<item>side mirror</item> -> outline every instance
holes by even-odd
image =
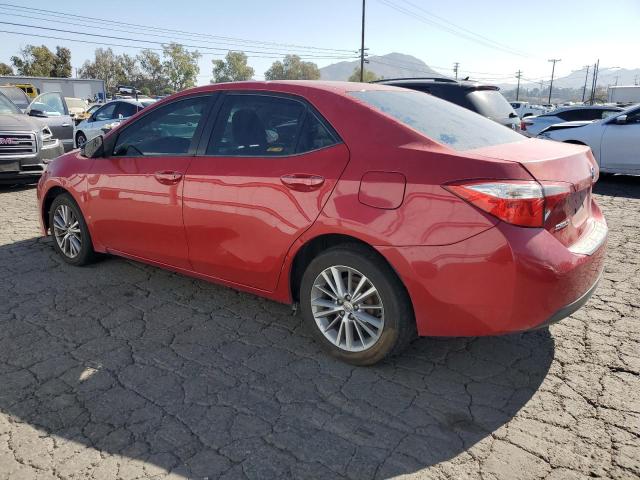
[[[47,116],[45,112],[41,110],[35,109],[31,109],[28,113],[29,116],[44,118],[47,118]]]
[[[627,115],[621,115],[617,117],[616,118],[616,124],[626,124],[627,122]]]
[[[84,146],[81,149],[81,155],[82,155],[88,158],[98,158],[104,156],[104,147],[102,134],[86,142]]]

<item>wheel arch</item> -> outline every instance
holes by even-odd
[[[291,267],[289,271],[289,288],[291,299],[295,302],[299,302],[299,291],[302,277],[308,265],[315,257],[325,250],[338,246],[343,246],[356,245],[360,248],[364,248],[375,255],[391,269],[404,289],[409,299],[411,309],[414,310],[413,301],[406,286],[394,265],[372,245],[356,237],[350,235],[335,233],[327,233],[319,235],[307,240],[297,251],[291,263]]]
[[[41,214],[42,222],[48,232],[50,226],[49,223],[49,214],[51,206],[56,197],[62,194],[69,194],[71,195],[69,191],[59,186],[52,186],[46,193],[43,199],[42,204],[42,209],[40,213]]]

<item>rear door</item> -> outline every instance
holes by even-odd
[[[29,106],[29,110],[41,110],[46,116],[43,120],[51,130],[54,137],[60,140],[64,146],[65,151],[70,151],[73,147],[73,130],[74,123],[69,112],[65,101],[62,95],[57,92],[51,92],[42,94],[35,98]]]
[[[184,192],[184,218],[191,262],[195,271],[226,281],[267,291],[275,289],[285,256],[293,243],[317,218],[349,159],[348,150],[325,120],[301,98],[274,94],[242,92],[225,94],[221,99],[216,121],[210,128],[210,137],[201,146],[186,174]]]
[[[627,121],[623,124],[617,124],[614,118],[605,125],[600,148],[600,164],[605,170],[626,172],[635,171],[640,171],[640,108],[627,114]]]

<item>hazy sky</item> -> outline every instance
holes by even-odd
[[[460,73],[500,83],[513,81],[514,72],[521,68],[524,77],[535,80],[550,77],[549,58],[560,58],[556,71],[560,77],[600,58],[602,66],[630,68],[640,67],[638,28],[640,20],[640,0],[537,0],[533,3],[508,0],[459,0],[446,2],[431,0],[367,0],[366,44],[371,54],[406,53],[419,58],[443,73],[450,74],[454,62],[460,62]],[[316,57],[356,55],[342,50],[358,50],[360,43],[361,0],[272,0],[268,1],[246,0],[133,1],[113,0],[108,1],[70,0],[56,2],[37,0],[21,3],[14,0],[14,5],[29,5],[30,11],[20,11],[0,2],[0,30],[139,46],[133,47],[112,47],[114,51],[134,54],[145,46],[160,48],[157,44],[136,42],[132,39],[162,42],[173,40],[181,43],[221,49],[205,54],[200,61],[199,83],[207,83],[211,77],[211,59],[220,57],[227,48],[257,51],[249,61],[259,79],[275,59],[258,57],[275,56],[294,51]],[[71,49],[73,66],[77,67],[93,55],[96,45],[0,32],[0,61],[7,62],[25,44],[63,45]],[[238,42],[204,37],[178,38],[174,35],[71,17],[54,17],[34,8],[194,33],[252,40],[242,47]],[[36,25],[43,27],[122,37],[127,40],[106,39],[7,24],[2,22]],[[340,60],[331,58],[314,58],[320,67]],[[109,30],[109,26],[130,32]],[[283,44],[315,48],[289,47]]]

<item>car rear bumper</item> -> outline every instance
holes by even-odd
[[[599,240],[590,244],[589,254],[574,253],[546,230],[518,227],[503,223],[461,242],[443,246],[380,247],[379,251],[390,261],[402,279],[412,299],[419,334],[427,336],[482,336],[524,331],[542,327],[568,316],[583,305],[594,291],[603,269],[606,246],[606,223],[594,202],[594,220],[600,224],[596,234],[591,229],[587,235],[599,235]]]

